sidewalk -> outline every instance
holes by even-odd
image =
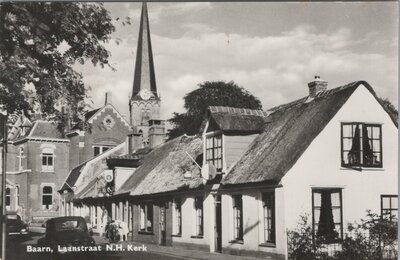
[[[212,253],[203,251],[191,250],[173,247],[167,246],[162,246],[151,244],[144,244],[147,248],[148,252],[154,253],[156,254],[172,256],[178,258],[185,259],[208,260],[226,260],[230,259],[235,260],[258,260],[262,259],[277,260],[272,257],[260,258],[239,256],[224,254],[216,253]],[[93,236],[97,244],[106,244],[109,242],[103,237]],[[129,242],[122,242],[123,247],[125,248],[127,244],[132,244],[138,245],[141,243]]]

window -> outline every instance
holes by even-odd
[[[19,186],[15,186],[15,204],[17,209],[20,203],[19,200],[20,196],[19,198],[20,194],[20,190]]]
[[[114,147],[115,146],[105,146],[95,145],[97,146],[93,146],[94,150],[94,156],[96,156],[105,152],[110,149]]]
[[[44,209],[50,209],[52,204],[53,198],[53,188],[50,186],[44,186],[42,189],[42,205]]]
[[[140,231],[145,232],[152,232],[153,230],[153,206],[150,204],[146,204],[144,205],[140,205]]]
[[[398,196],[396,195],[381,195],[381,215],[382,217],[391,221],[396,221],[397,223],[398,217]]]
[[[177,200],[176,198],[174,203],[175,215],[175,229],[174,233],[177,235],[181,235],[182,233],[182,213],[181,204],[181,200],[179,197]]]
[[[53,171],[54,169],[54,154],[53,150],[49,148],[46,148],[42,150],[41,159],[42,157],[42,170],[47,171]]]
[[[342,213],[342,194],[340,189],[316,189],[312,191],[313,219],[314,236],[325,238],[327,242],[333,242],[337,239],[342,237],[343,232]]]
[[[264,236],[264,243],[275,243],[275,195],[273,191],[270,192],[266,192],[262,194],[263,212]]]
[[[6,188],[5,197],[6,195],[5,200],[6,206],[10,206],[11,204],[11,191],[9,187]]]
[[[201,197],[195,197],[194,203],[195,213],[196,214],[195,219],[196,230],[195,231],[197,236],[203,236],[203,198]]]
[[[23,163],[24,153],[24,149],[25,148],[21,147],[19,149],[19,157],[18,155],[19,159],[19,171],[23,170]]]
[[[234,240],[243,240],[243,216],[242,199],[242,195],[236,195],[232,197],[233,201],[233,205],[234,229]]]
[[[342,166],[345,167],[359,166],[368,167],[382,167],[382,142],[381,125],[376,124],[354,123],[342,123],[341,127],[342,139],[341,148],[342,146]]]
[[[222,165],[222,134],[206,137],[206,163],[212,164],[216,167],[217,171],[221,171],[223,166]]]

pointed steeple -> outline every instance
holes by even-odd
[[[151,91],[154,97],[158,98],[155,76],[153,59],[151,42],[149,24],[147,8],[146,2],[143,2],[142,7],[141,17],[136,58],[135,70],[132,95],[131,98],[135,98],[141,90],[146,90]]]

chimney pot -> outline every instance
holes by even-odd
[[[314,81],[308,83],[309,91],[309,97],[313,98],[314,97],[323,92],[327,90],[328,82],[324,80],[321,79],[320,76],[315,75]]]

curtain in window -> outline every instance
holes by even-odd
[[[322,191],[321,194],[321,209],[319,219],[317,235],[319,237],[323,237],[325,238],[327,242],[333,242],[333,241],[338,235],[336,231],[335,230],[335,225],[332,207],[332,203],[331,194],[333,194],[329,191]]]
[[[348,158],[349,164],[353,165],[356,164],[360,164],[360,150],[361,146],[360,141],[360,132],[359,125],[356,125],[355,131],[352,142],[352,146],[348,154]]]
[[[367,127],[364,127],[363,130],[363,161],[364,165],[373,165],[374,163],[374,155],[369,142]]]

